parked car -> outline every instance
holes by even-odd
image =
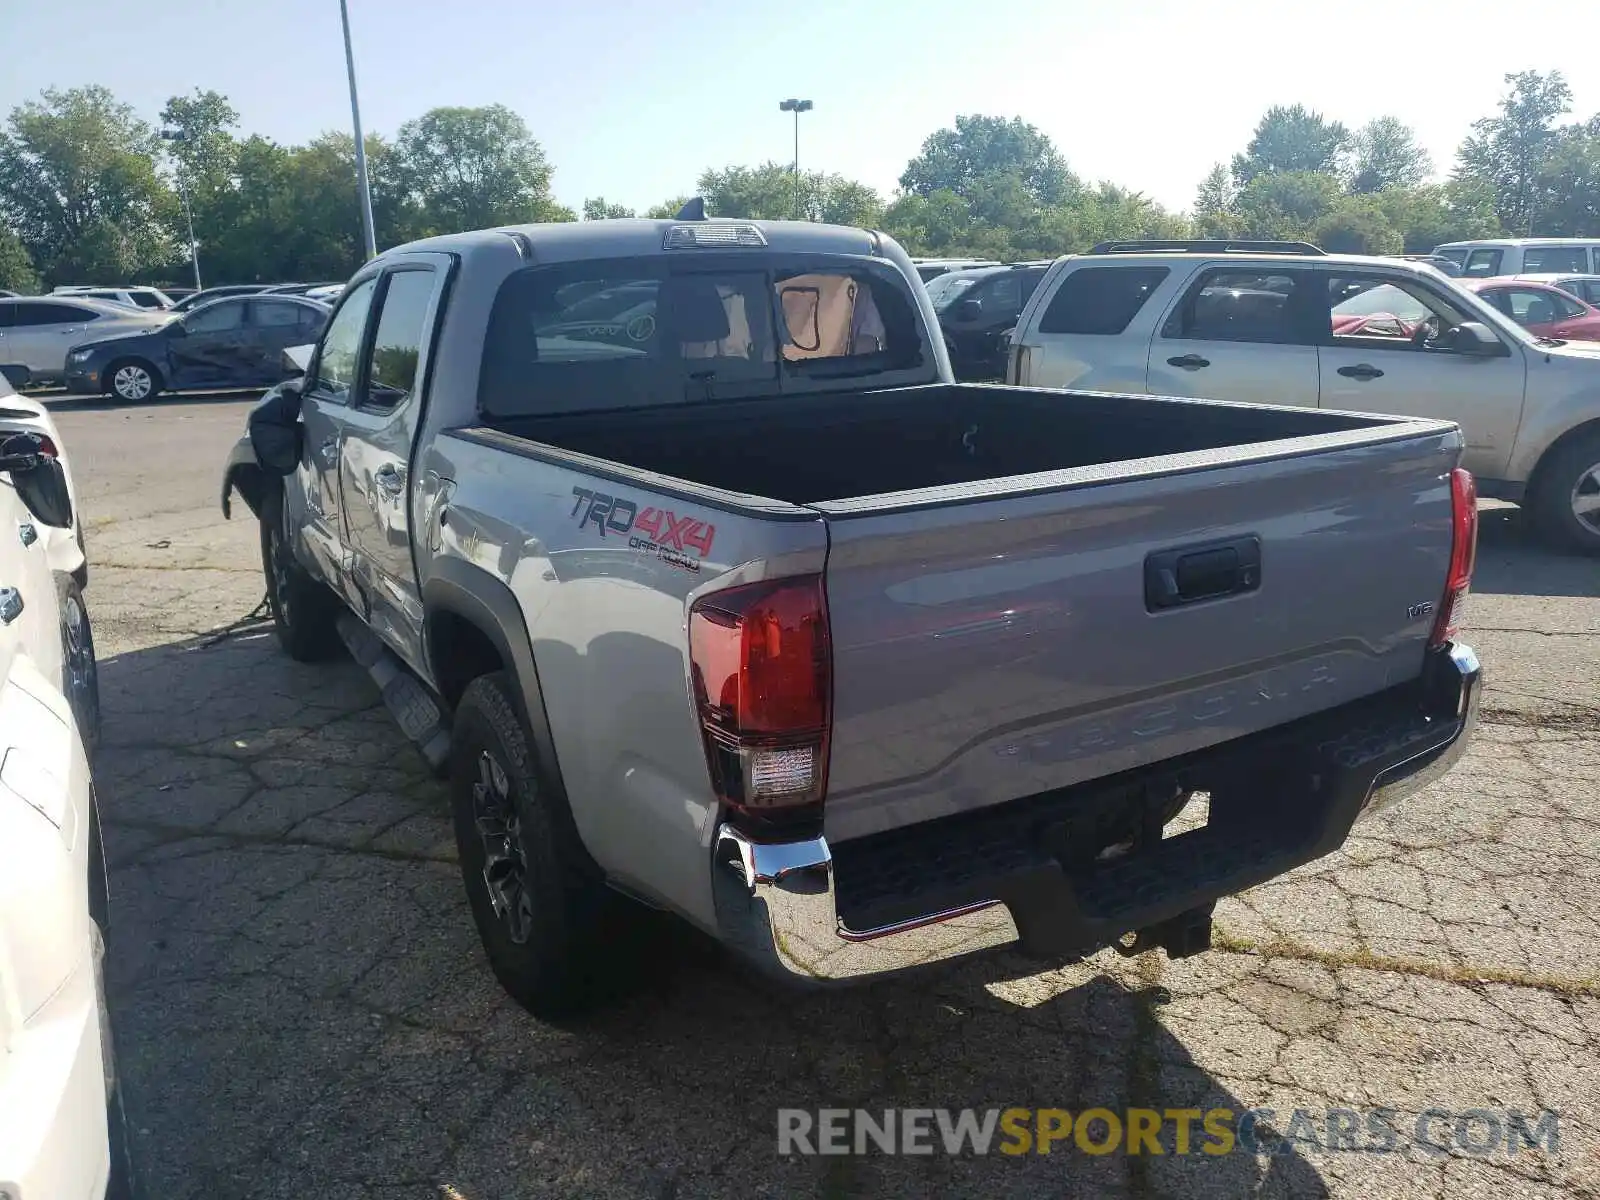
[[[171,319],[166,311],[146,311],[90,298],[54,295],[46,297],[0,298],[0,363],[8,365],[6,373],[14,386],[60,383],[66,375],[66,356],[69,349],[92,338],[153,330]]]
[[[1474,719],[1480,669],[1455,632],[1471,569],[1477,515],[1458,428],[1447,421],[955,384],[927,294],[902,248],[880,233],[808,223],[633,219],[447,235],[384,252],[354,276],[301,377],[267,393],[223,471],[224,512],[237,489],[257,517],[272,616],[285,651],[309,660],[346,641],[379,674],[426,752],[448,766],[463,883],[490,964],[511,995],[539,1014],[590,1003],[597,978],[627,954],[612,922],[634,897],[683,916],[754,963],[799,982],[857,979],[1019,940],[1029,952],[1062,957],[1140,931],[1131,945],[1183,956],[1208,946],[1213,901],[1334,850],[1360,818],[1448,769]],[[632,345],[573,329],[569,306],[623,288],[655,289],[655,330]],[[1160,830],[1199,791],[1210,795],[1205,828],[1163,839]]]
[[[1600,308],[1600,274],[1580,274],[1536,273],[1511,276],[1505,278],[1554,286],[1593,307]]]
[[[1549,272],[1572,273],[1600,273],[1600,238],[1503,238],[1446,243],[1435,248],[1432,254],[1450,259],[1460,265],[1462,276],[1476,278]]]
[[[124,401],[139,402],[166,391],[267,387],[285,378],[282,353],[285,348],[317,337],[330,311],[327,306],[304,297],[247,296],[220,299],[195,309],[157,329],[89,342],[74,347],[67,356],[67,387],[74,391],[103,393]]]
[[[0,539],[0,850],[0,1115],[0,1178],[10,1196],[128,1197],[132,1186],[124,1116],[103,981],[108,911],[105,859],[91,773],[90,752],[99,724],[98,678],[90,623],[82,592],[83,557],[70,500],[72,489],[51,417],[37,402],[13,395],[0,380],[0,522],[12,534]]]
[[[316,283],[287,283],[268,286],[262,290],[267,294],[286,294],[305,295],[314,292],[325,292],[341,288],[343,285],[335,281]]]
[[[51,295],[74,296],[111,302],[126,306],[149,310],[166,310],[173,307],[173,300],[162,291],[152,287],[100,287],[76,285],[55,288]]]
[[[1426,263],[1448,276],[1453,278],[1458,277],[1463,273],[1461,262],[1454,258],[1439,254],[1406,254],[1397,256],[1406,261]]]
[[[981,267],[992,267],[1004,265],[996,260],[919,258],[912,260],[917,275],[922,281],[927,282],[953,271],[964,270]]]
[[[1600,555],[1600,356],[1593,347],[1542,341],[1476,294],[1425,265],[1367,257],[1251,250],[1246,242],[1231,250],[1163,243],[1157,252],[1133,243],[1120,253],[1095,253],[1059,261],[1035,294],[1015,329],[1007,381],[1023,385],[1227,399],[1430,417],[1458,421],[1466,436],[1465,466],[1477,476],[1480,494],[1523,503],[1538,527],[1563,546]]]
[[[989,380],[1001,378],[1006,368],[1006,335],[1016,323],[1021,310],[1049,269],[1050,263],[980,268],[951,272],[937,278],[927,285],[957,380]]]
[[[311,288],[304,294],[308,298],[330,304],[342,294],[345,285],[337,283],[319,285]]]
[[[1600,340],[1600,312],[1568,292],[1553,285],[1509,279],[1462,280],[1464,285],[1531,333],[1544,338],[1591,341]]]
[[[265,291],[268,285],[256,284],[245,285],[225,285],[209,288],[193,293],[179,301],[173,306],[173,311],[183,313],[218,299],[235,296],[255,294]]]

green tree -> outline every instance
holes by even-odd
[[[1387,224],[1400,233],[1403,253],[1425,253],[1445,242],[1497,235],[1501,232],[1493,210],[1492,196],[1481,189],[1467,188],[1452,183],[1444,185],[1424,185],[1416,187],[1388,187],[1369,197],[1382,213]]]
[[[754,219],[800,219],[869,227],[882,220],[882,201],[872,188],[834,173],[802,172],[797,180],[791,167],[770,161],[756,167],[731,166],[722,170],[706,169],[697,183],[710,215]]]
[[[1341,173],[1347,154],[1350,139],[1346,127],[1298,104],[1270,107],[1258,124],[1244,152],[1233,157],[1232,170],[1235,183],[1242,188],[1263,175],[1319,172],[1333,174]]]
[[[1540,181],[1557,137],[1555,119],[1571,107],[1571,90],[1559,71],[1544,75],[1534,70],[1505,75],[1508,92],[1501,98],[1498,114],[1473,122],[1472,132],[1459,148],[1455,177],[1465,182],[1481,184],[1494,189],[1496,214],[1504,227],[1520,235],[1531,235],[1539,223],[1543,198]]]
[[[689,201],[690,197],[683,196],[668,199],[646,210],[642,215],[647,218],[654,219],[673,219]]]
[[[1401,253],[1404,248],[1404,235],[1390,223],[1381,205],[1371,196],[1352,195],[1339,198],[1331,210],[1316,223],[1312,230],[1312,240],[1328,252],[1372,255],[1391,255]]]
[[[1357,131],[1352,140],[1351,190],[1358,193],[1374,193],[1388,187],[1414,187],[1423,183],[1432,172],[1431,157],[1416,141],[1414,132],[1396,117],[1386,116],[1374,119]]]
[[[7,226],[0,224],[0,288],[29,295],[39,289],[39,279],[26,248],[19,237]]]
[[[1059,204],[1080,186],[1051,140],[1041,130],[1021,120],[974,114],[956,117],[953,127],[941,129],[925,139],[918,154],[910,160],[899,181],[902,192],[926,197],[944,189],[969,199],[985,178],[1007,175],[1020,179],[1029,196],[1037,205]]]
[[[1240,190],[1236,204],[1243,236],[1255,238],[1308,240],[1313,238],[1319,223],[1333,211],[1342,194],[1338,181],[1330,174],[1319,171],[1293,171],[1261,174]]]
[[[584,200],[582,208],[582,219],[586,221],[603,219],[630,218],[636,215],[634,210],[625,206],[608,202],[602,197],[595,197]]]
[[[48,284],[76,280],[130,280],[173,259],[173,226],[178,204],[153,167],[158,142],[150,127],[102,86],[65,90],[45,89],[40,100],[27,102],[12,110],[5,133],[0,133],[0,216],[13,228]]]
[[[438,107],[401,126],[394,145],[393,179],[420,211],[425,232],[442,233],[556,219],[575,220],[575,215],[555,204],[550,195],[551,165],[521,117],[502,104],[476,108]]]
[[[1238,235],[1240,222],[1235,206],[1237,192],[1228,167],[1222,163],[1216,163],[1203,179],[1197,192],[1193,214],[1197,233],[1207,238],[1230,238]]]
[[[1540,199],[1540,218],[1537,233],[1546,236],[1600,236],[1600,115],[1586,124],[1568,126],[1554,139],[1536,178],[1536,192]]]

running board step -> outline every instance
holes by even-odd
[[[386,705],[404,733],[416,746],[435,773],[441,773],[449,759],[450,735],[439,705],[425,687],[407,670],[395,654],[353,614],[345,613],[338,618],[337,631],[354,660],[367,670],[378,687]]]

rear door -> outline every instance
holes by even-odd
[[[1048,293],[1026,311],[1007,381],[1024,386],[1145,393],[1148,351],[1153,330],[1149,310],[1162,302],[1157,298],[1162,288],[1170,285],[1171,267],[1154,263],[1110,263],[1090,265],[1068,262],[1044,286]]]
[[[183,319],[184,334],[167,339],[171,387],[180,388],[248,386],[256,380],[250,369],[252,332],[248,323],[246,300],[224,299],[204,306]]]
[[[1153,394],[1272,404],[1314,406],[1318,403],[1318,345],[1321,340],[1314,279],[1303,269],[1274,263],[1206,265],[1171,305],[1150,345],[1147,366],[1147,390]]]
[[[294,300],[257,297],[248,301],[250,337],[248,359],[252,386],[270,386],[285,378],[283,351],[288,348],[313,343],[320,332],[325,314],[311,305]]]
[[[352,399],[359,382],[359,368],[367,337],[369,317],[376,287],[376,276],[369,276],[347,292],[328,324],[303,383],[301,413],[304,430],[304,448],[300,470],[296,474],[302,546],[324,578],[358,608],[363,603],[350,578],[348,547],[343,527],[339,481],[341,443]]]
[[[422,606],[412,554],[412,449],[424,401],[421,393],[449,259],[441,255],[418,255],[383,273],[376,291],[374,331],[357,388],[341,418],[343,429],[339,486],[354,582],[367,599],[368,624],[413,667],[422,669]]]
[[[1028,796],[1180,755],[1380,691],[1419,673],[1451,546],[1448,474],[1459,444],[1451,431],[1385,441],[1340,434],[1345,447],[1020,496],[891,509],[847,501],[819,504],[830,531],[826,581],[833,653],[833,722],[826,822],[830,842]],[[1150,593],[1146,565],[1153,555],[1239,547],[1238,587],[1233,593],[1171,607]],[[1245,572],[1252,540],[1257,560],[1252,577]]]
[[[93,339],[90,325],[102,315],[94,309],[64,301],[41,299],[14,301],[12,321],[7,337],[11,359],[28,367],[31,375],[50,378],[59,377],[64,373],[66,356],[71,347]]]
[[[1505,357],[1465,355],[1439,345],[1438,332],[1478,317],[1442,291],[1420,280],[1382,272],[1319,268],[1317,275],[1326,309],[1324,345],[1320,348],[1320,404],[1325,408],[1435,418],[1459,422],[1467,443],[1462,465],[1487,478],[1502,478],[1520,425],[1525,385],[1526,361],[1519,347],[1508,345]]]

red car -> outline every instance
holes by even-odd
[[[1457,283],[1476,292],[1486,301],[1534,334],[1553,338],[1600,341],[1600,311],[1556,286],[1506,277],[1492,277],[1480,279],[1460,279]]]

